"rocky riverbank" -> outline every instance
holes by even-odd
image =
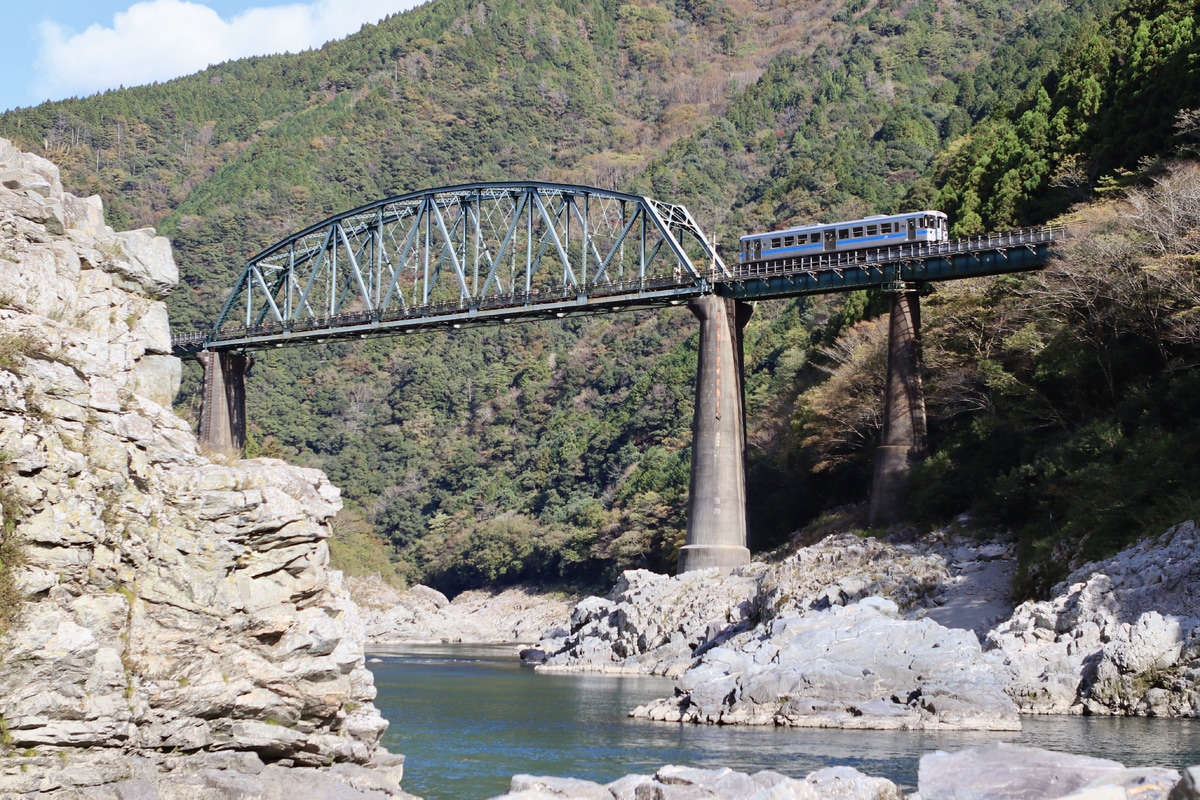
[[[984,644],[1007,689],[1023,713],[1200,717],[1200,531],[1189,521],[1106,560],[1082,566],[1054,589],[1054,597],[1048,601],[1024,603],[1006,620],[989,631]]]
[[[728,576],[700,572],[673,577],[627,571],[608,596],[585,598],[572,612],[568,625],[551,631],[522,657],[544,670],[653,673],[677,678],[675,695],[635,710],[634,715],[668,721],[864,728],[1018,728],[1017,712],[1200,716],[1200,606],[1196,588],[1200,579],[1200,532],[1190,522],[1105,561],[1080,568],[1056,589],[1053,600],[1025,603],[1014,610],[1006,601],[1014,555],[1009,545],[938,535],[921,542],[894,544],[842,534],[833,536],[773,563],[755,563]]]
[[[5,565],[10,597],[19,598],[0,653],[0,795],[88,787],[88,797],[199,796],[161,789],[186,772],[214,791],[203,796],[244,796],[218,786],[223,780],[284,785],[276,770],[344,765],[335,780],[348,791],[372,766],[389,793],[397,795],[400,761],[378,746],[387,724],[372,703],[376,689],[364,664],[362,619],[328,562],[327,521],[340,509],[340,494],[321,473],[266,459],[236,462],[207,456],[170,406],[180,382],[181,363],[173,357],[164,296],[179,279],[168,242],[150,230],[117,233],[105,226],[99,198],[79,199],[63,191],[56,166],[0,140],[0,462],[4,535],[23,556]],[[166,755],[200,753],[187,761]]]
[[[1191,767],[1181,776],[1176,770],[1157,768],[1129,769],[1114,761],[1001,743],[951,753],[933,752],[920,759],[917,793],[907,797],[922,800],[1051,800],[1058,797],[1078,800],[1199,800],[1200,767]],[[850,767],[828,767],[796,780],[768,770],[750,775],[726,769],[711,770],[667,765],[651,775],[629,775],[605,785],[576,779],[515,775],[509,792],[493,800],[551,800],[558,797],[588,800],[899,800],[906,796],[897,785],[886,779],[867,776]]]
[[[362,610],[367,646],[383,646],[400,644],[458,642],[483,643],[530,643],[538,641],[545,631],[561,626],[579,597],[558,592],[547,592],[528,587],[516,587],[499,590],[473,590],[464,592],[451,600],[435,589],[419,585],[402,592],[386,584],[376,576],[346,579],[352,597]]]
[[[1006,609],[991,587],[970,579],[1010,560],[1011,550],[996,542],[970,545],[953,541],[898,545],[839,534],[773,563],[756,563],[726,576],[700,571],[671,578],[642,571],[627,572],[607,598],[587,598],[575,607],[568,629],[554,631],[522,656],[542,670],[645,672],[677,678],[675,695],[635,710],[634,715],[664,721],[890,729],[1020,729],[1017,709],[984,656],[974,632],[937,624],[936,615],[978,628]]]

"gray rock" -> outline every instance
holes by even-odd
[[[939,751],[921,757],[918,770],[918,790],[923,800],[1039,800],[1067,796],[1099,779],[1111,776],[1124,770],[1123,765],[1110,760],[1055,752],[1005,743],[995,744],[949,753]]]
[[[667,764],[652,776],[629,775],[603,786],[586,781],[520,775],[513,777],[510,792],[502,796],[506,800],[532,800],[536,798],[580,798],[584,800],[641,800],[650,799],[675,800],[686,798],[714,798],[718,800],[901,800],[902,794],[895,784],[885,779],[868,777],[849,767],[836,767],[819,770],[800,780],[766,771],[750,775],[728,769],[705,769]]]
[[[613,795],[607,788],[597,783],[573,778],[557,778],[526,775],[516,775],[511,780],[509,796],[527,797],[532,796],[558,798],[574,798],[580,800],[612,800]]]
[[[104,268],[120,280],[121,287],[133,291],[143,292],[146,296],[156,299],[164,298],[179,282],[179,273],[172,254],[169,241],[166,237],[157,236],[152,228],[113,233],[105,231],[96,235],[97,247],[106,257],[103,263]]]
[[[1175,770],[1163,768],[1138,768],[1123,770],[1094,779],[1077,791],[1067,796],[1075,800],[1084,800],[1089,797],[1098,800],[1106,794],[1114,796],[1114,800],[1123,800],[1135,797],[1139,800],[1167,800],[1174,787],[1180,782],[1180,774]]]
[[[816,614],[775,619],[769,631],[738,639],[737,645],[712,649],[677,680],[675,696],[635,709],[632,715],[662,721],[886,729],[968,729],[1019,730],[1020,724],[1015,705],[1005,694],[990,665],[984,661],[977,641],[969,631],[945,629],[929,620],[911,621],[897,619],[895,603],[877,599]],[[758,657],[765,648],[772,654],[768,659]]]
[[[375,576],[368,578],[352,578],[347,583],[353,598],[365,608],[364,623],[367,640],[372,646],[414,642],[476,642],[487,643],[535,641],[549,627],[566,618],[575,597],[556,592],[545,592],[529,587],[513,587],[502,590],[473,590],[461,593],[451,602],[440,592],[420,584],[400,593]]]
[[[171,407],[180,388],[182,376],[182,362],[178,358],[168,355],[144,355],[137,363],[130,375],[129,388],[132,392],[148,399],[165,408]]]
[[[850,767],[838,766],[817,770],[807,776],[806,782],[815,789],[819,797],[823,798],[851,800],[902,800],[903,794],[895,784],[887,779],[867,776]]]
[[[1191,521],[1097,564],[1086,565],[1057,587],[1051,600],[1024,603],[986,635],[987,655],[1002,675],[1008,691],[1023,712],[1111,714],[1194,717],[1200,714],[1200,691],[1193,676],[1200,667],[1200,597],[1193,589],[1200,581],[1200,533]]]
[[[545,671],[580,671],[637,672],[678,677],[706,650],[747,634],[757,625],[767,626],[776,618],[801,616],[875,597],[890,599],[905,617],[930,616],[947,625],[980,631],[1013,608],[1008,600],[1012,547],[995,543],[958,545],[932,544],[895,545],[847,534],[831,536],[774,564],[754,563],[728,576],[698,572],[670,577],[639,570],[626,572],[608,596],[587,598],[572,611],[567,631],[549,630],[536,645],[538,669]],[[966,564],[981,564],[985,556],[989,559],[984,570],[966,573]]]
[[[1169,793],[1168,800],[1200,800],[1200,766],[1190,766],[1184,770],[1182,777]]]
[[[0,371],[0,451],[15,455],[3,479],[23,509],[4,521],[26,545],[27,560],[18,577],[30,594],[0,653],[0,709],[13,747],[49,749],[68,757],[10,761],[0,773],[0,792],[69,791],[94,796],[208,796],[250,791],[265,796],[306,796],[301,778],[259,775],[269,769],[247,750],[293,765],[343,765],[314,775],[345,797],[398,794],[401,770],[378,745],[386,723],[373,705],[373,678],[364,665],[362,617],[329,563],[327,522],[341,508],[340,494],[322,473],[264,459],[216,464],[203,457],[189,426],[170,411],[181,365],[169,353],[169,329],[163,297],[179,278],[167,240],[148,231],[116,233],[103,226],[100,202],[65,195],[55,166],[0,140],[0,289],[7,299],[0,317],[0,333],[30,342],[16,369]],[[167,764],[159,754],[171,750],[225,752]],[[168,788],[159,772],[178,778]]]

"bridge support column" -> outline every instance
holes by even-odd
[[[749,304],[711,294],[689,301],[689,308],[700,321],[700,342],[693,425],[693,447],[688,506],[686,542],[679,555],[677,569],[679,573],[711,567],[727,571],[748,562],[745,472],[745,440],[742,332],[753,310]]]
[[[245,378],[253,364],[252,356],[205,350],[196,355],[204,370],[199,438],[202,444],[213,450],[240,453],[244,450],[246,438]]]
[[[892,292],[883,426],[881,446],[877,449],[869,512],[870,524],[892,524],[900,519],[903,509],[903,484],[912,465],[924,459],[927,453],[927,431],[922,376],[923,363],[920,333],[920,292],[910,290]]]

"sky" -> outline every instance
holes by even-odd
[[[138,0],[2,0],[5,22],[5,41],[0,50],[0,111],[78,96],[83,97],[112,88],[141,85],[197,72],[212,64],[244,57],[305,50],[345,36],[388,15],[419,5],[424,0]]]

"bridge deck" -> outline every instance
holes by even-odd
[[[1068,237],[1066,226],[1045,226],[976,236],[941,243],[922,243],[758,262],[736,268],[734,276],[716,281],[714,293],[745,300],[777,298],[871,287],[900,288],[902,284],[921,283],[1033,270],[1044,266],[1051,245]]]
[[[382,312],[361,312],[253,325],[227,325],[216,331],[184,335],[172,339],[175,353],[182,356],[205,350],[249,350],[342,339],[409,333],[424,329],[465,327],[675,305],[708,293],[745,300],[779,298],[873,287],[900,289],[916,284],[1039,269],[1046,263],[1051,245],[1069,236],[1064,226],[1048,226],[965,238],[943,243],[906,245],[786,259],[734,266],[723,273],[717,269],[698,279],[689,273],[592,284],[584,292],[573,286],[550,292],[537,290],[419,305]]]

